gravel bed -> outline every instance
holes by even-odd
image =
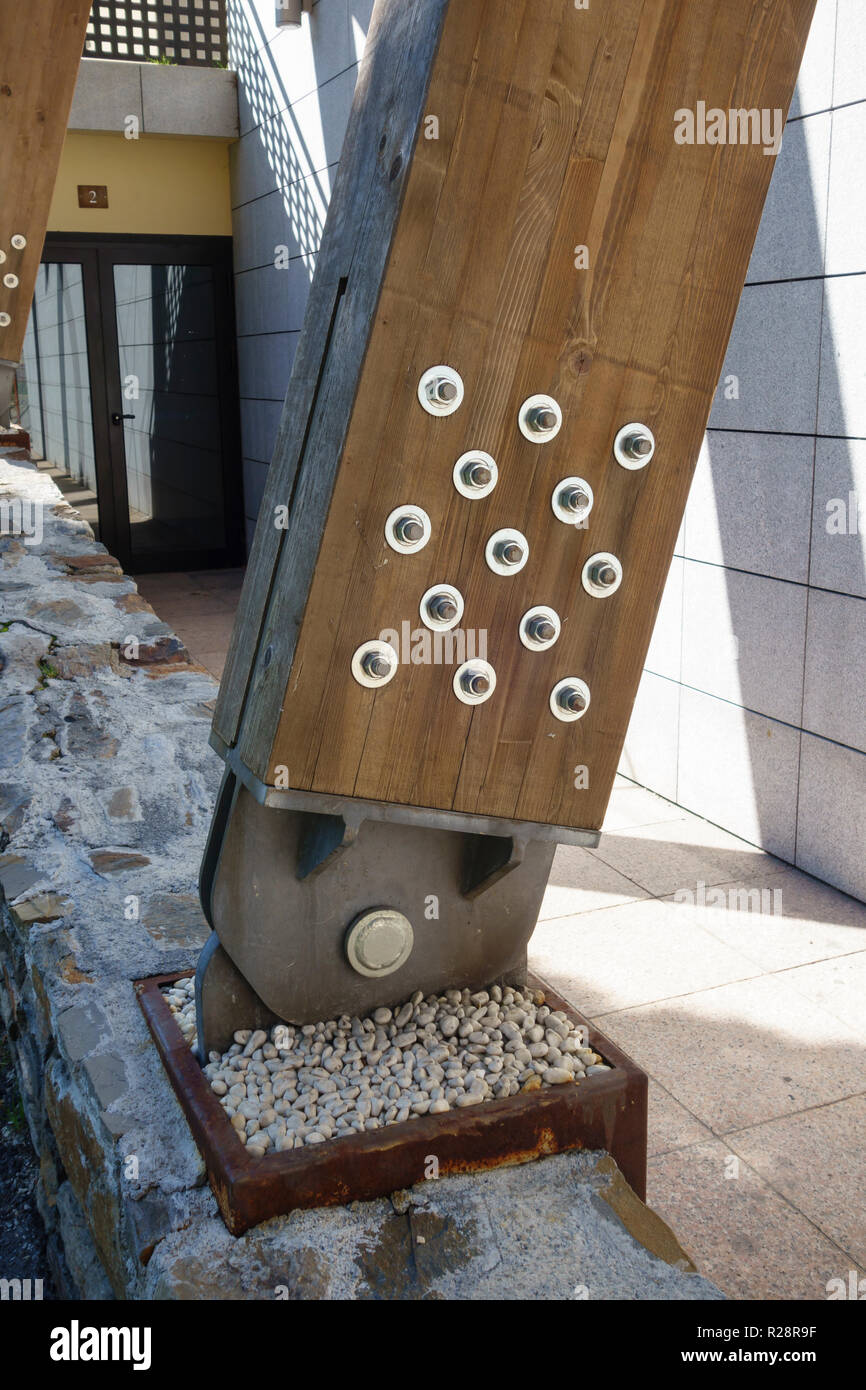
[[[585,1030],[572,1024],[565,1013],[548,1008],[541,992],[493,986],[490,991],[451,990],[425,999],[419,992],[398,1009],[377,1008],[369,1018],[348,1017],[300,1026],[277,1024],[268,1032],[239,1030],[226,1054],[211,1053],[204,1071],[240,1140],[252,1156],[300,1147],[511,1096],[519,1092],[583,1081],[612,1069],[587,1044]],[[162,990],[189,1046],[195,1046],[194,980],[191,976]]]

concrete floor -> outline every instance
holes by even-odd
[[[640,787],[618,777],[598,850],[559,848],[530,954],[531,965],[639,1063],[650,1075],[648,1202],[669,1222],[701,1271],[733,1298],[826,1299],[828,1281],[863,1277],[866,1270],[866,1010],[866,907]],[[139,588],[202,664],[220,676],[242,576],[240,571],[144,576]]]
[[[158,573],[134,576],[140,592],[164,622],[168,623],[185,644],[193,657],[219,680],[222,674],[244,575],[243,568],[177,573]]]

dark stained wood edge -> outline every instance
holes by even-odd
[[[207,1168],[208,1178],[228,1230],[236,1236],[260,1222],[296,1209],[342,1204],[384,1196],[424,1180],[426,1160],[435,1155],[440,1176],[469,1173],[514,1164],[573,1149],[602,1149],[610,1153],[638,1198],[645,1200],[647,1143],[647,1076],[634,1062],[546,984],[530,975],[529,985],[544,992],[547,1002],[587,1029],[590,1044],[615,1070],[584,1082],[527,1093],[469,1109],[421,1119],[309,1149],[274,1154],[255,1161],[246,1154],[173,1017],[160,988],[189,975],[189,971],[135,982],[135,990],[157,1048]]]
[[[275,731],[345,439],[412,160],[433,65],[450,0],[377,0],[374,11],[285,403],[213,721],[214,732],[224,745],[234,746],[243,720],[253,726],[244,743],[262,747],[265,761]],[[288,528],[280,530],[265,521],[279,504],[289,506]],[[270,644],[273,656],[266,668],[256,663]]]

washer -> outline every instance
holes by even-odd
[[[452,368],[444,364],[429,368],[422,374],[418,386],[418,398],[425,411],[435,416],[445,416],[453,414],[461,406],[464,396],[464,386],[461,376]],[[456,388],[456,393],[452,399],[443,401],[437,399],[431,390],[438,380],[445,382]]]
[[[619,589],[623,577],[622,564],[616,556],[608,552],[599,552],[589,557],[584,566],[581,578],[583,586],[587,593],[596,598],[607,598]],[[607,585],[599,584],[593,577],[593,570],[607,565],[614,570],[616,577],[614,582]]]
[[[491,697],[496,687],[496,674],[492,666],[488,662],[475,658],[464,663],[456,669],[452,682],[455,695],[463,704],[476,705],[483,703]],[[487,684],[487,690],[475,692],[464,688],[464,680],[470,675],[476,675],[486,678]]]
[[[464,600],[460,592],[452,585],[445,583],[441,583],[433,586],[426,591],[421,600],[419,607],[419,611],[422,622],[432,631],[443,631],[453,629],[459,624],[464,612]],[[444,597],[453,601],[457,610],[456,615],[450,619],[440,619],[432,615],[428,610],[427,605],[433,597]]]
[[[566,677],[559,681],[553,688],[550,694],[549,703],[551,711],[556,718],[563,722],[574,722],[583,717],[589,708],[591,697],[589,688],[585,681],[576,677]],[[566,689],[576,689],[583,697],[586,703],[582,709],[573,711],[563,707],[559,702],[559,695]]]
[[[394,509],[387,518],[384,529],[386,542],[395,551],[402,554],[413,554],[424,548],[430,539],[432,532],[432,525],[428,514],[421,507],[408,503]],[[395,532],[396,523],[402,519],[410,516],[419,520],[422,525],[422,535],[415,541],[403,541]]]
[[[512,528],[502,528],[491,535],[487,542],[485,549],[485,560],[491,570],[500,575],[510,576],[519,572],[526,564],[529,554],[529,545],[525,536],[520,532]],[[522,557],[516,564],[509,564],[502,560],[496,553],[497,549],[508,542],[515,542],[521,546],[523,552]]]
[[[351,663],[351,669],[354,679],[362,686],[373,689],[383,688],[395,677],[399,664],[399,655],[392,646],[378,639],[374,639],[361,644],[354,652]],[[365,659],[373,655],[384,656],[390,660],[391,668],[388,674],[383,677],[372,675],[365,669]]]
[[[492,456],[482,450],[470,450],[459,457],[453,468],[453,478],[454,486],[461,495],[472,500],[480,499],[489,495],[496,486],[498,479],[498,467]],[[491,478],[488,483],[478,486],[466,482],[462,475],[465,468],[474,463],[478,463],[487,467],[491,472]]]
[[[646,426],[638,421],[626,425],[619,430],[614,441],[613,452],[617,462],[623,467],[631,471],[637,471],[646,466],[654,456],[655,448],[655,440],[652,431]],[[635,436],[649,441],[651,447],[646,453],[636,456],[628,451],[627,446],[629,439]]]
[[[519,428],[524,437],[534,443],[539,444],[550,442],[560,431],[562,424],[562,411],[557,402],[547,395],[535,394],[526,399],[520,408],[518,418]],[[532,424],[533,416],[537,410],[549,410],[555,417],[555,422],[550,429],[540,429]]]
[[[580,525],[588,516],[594,504],[594,495],[591,486],[582,478],[575,476],[563,478],[556,486],[551,497],[551,505],[554,515],[563,523],[573,525]],[[576,510],[572,510],[565,506],[560,499],[563,493],[572,488],[577,489],[586,494],[589,499],[587,505],[580,507]]]
[[[528,649],[534,651],[541,651],[546,650],[556,644],[561,632],[561,620],[557,614],[552,608],[542,605],[535,605],[524,614],[519,623],[519,635],[521,643]],[[538,621],[547,621],[554,627],[555,631],[554,635],[546,640],[533,637],[530,630],[533,623]]]

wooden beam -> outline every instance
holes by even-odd
[[[402,43],[380,68],[377,87],[362,88],[333,197],[339,208],[378,149],[362,214],[356,206],[351,257],[338,310],[330,319],[315,285],[301,368],[318,363],[318,389],[307,386],[307,414],[281,434],[266,505],[292,505],[284,540],[258,540],[248,592],[249,629],[237,632],[214,730],[261,780],[273,784],[281,767],[293,788],[568,826],[601,826],[773,166],[764,143],[678,143],[678,111],[711,108],[787,113],[815,0],[595,0],[584,10],[565,0],[464,0],[442,7],[407,61]],[[419,628],[419,597],[439,580],[455,584],[467,601],[462,626],[484,631],[499,685],[485,705],[463,706],[451,693],[452,666],[408,663],[384,689],[364,690],[348,674],[353,650],[385,629]],[[455,414],[436,420],[420,409],[415,389],[425,367],[448,362],[465,380],[465,401]],[[422,505],[434,523],[431,542],[415,555],[397,556],[384,542],[384,518],[406,501]],[[499,464],[499,484],[485,500],[467,501],[452,486],[452,463],[468,448],[485,449]],[[516,428],[520,403],[534,392],[549,392],[563,408],[563,429],[549,445],[531,443]],[[483,561],[486,538],[503,526],[518,527],[530,540],[529,563],[514,577],[495,576]],[[550,504],[556,482],[575,473],[590,482],[596,499],[586,530],[556,522]],[[550,604],[562,617],[562,635],[548,652],[530,652],[517,640],[519,617],[535,602]],[[632,420],[651,426],[657,447],[651,465],[634,473],[616,463],[611,446],[619,428]],[[592,688],[591,708],[576,724],[562,724],[549,713],[548,692],[564,676],[581,676]],[[625,578],[614,596],[594,600],[581,587],[582,565],[599,550],[620,558]],[[327,226],[321,260],[330,266],[340,220]],[[406,6],[405,24],[430,20],[432,6]],[[403,197],[386,197],[396,150],[404,162],[395,178]],[[418,138],[425,115],[438,118],[438,139]],[[400,96],[399,128],[389,128],[382,114]],[[387,30],[380,26],[371,61],[386,55]],[[390,0],[380,0],[376,15],[397,23]],[[574,774],[579,765],[589,768],[588,788]],[[272,528],[273,516],[263,511],[259,533]]]
[[[49,212],[90,13],[90,0],[39,0],[35,5],[9,2],[0,7],[0,249],[6,254],[0,269],[0,311],[10,315],[9,325],[0,325],[0,358],[13,363],[19,361],[43,246]],[[24,236],[27,245],[21,250],[12,245],[12,237]],[[3,276],[16,275],[18,284],[10,288],[3,283]]]

